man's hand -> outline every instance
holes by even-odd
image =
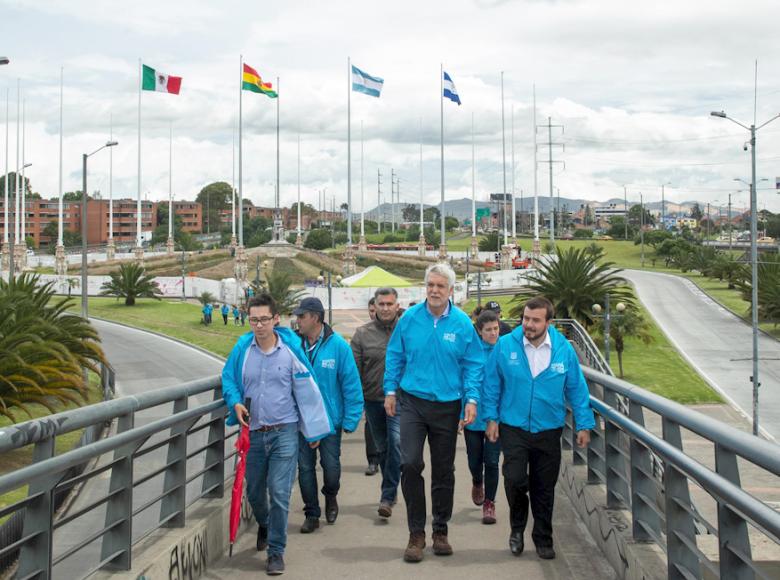
[[[499,433],[498,426],[497,422],[493,421],[488,421],[486,429],[486,436],[489,441],[495,443],[498,439]]]
[[[249,413],[245,406],[240,403],[234,404],[234,410],[236,414],[238,420],[241,426],[245,427],[249,427],[248,421]]]
[[[463,426],[472,424],[475,420],[477,415],[477,405],[473,403],[467,403],[465,406],[464,411]]]
[[[315,449],[319,446],[320,442],[319,440],[311,442],[308,444],[310,448]]]
[[[386,395],[384,403],[384,407],[386,414],[390,417],[394,417],[396,413],[396,395]]]
[[[577,446],[581,448],[585,447],[589,444],[591,439],[589,430],[581,430],[577,432]]]

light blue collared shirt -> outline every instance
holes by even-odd
[[[270,352],[265,354],[253,339],[246,356],[243,375],[245,397],[252,399],[250,411],[250,431],[261,427],[286,423],[297,423],[299,419],[296,403],[292,393],[293,377],[293,363],[292,354],[277,337],[277,343]]]

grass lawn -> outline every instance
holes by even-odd
[[[158,301],[149,299],[139,299],[133,307],[125,306],[123,301],[108,297],[89,297],[89,315],[128,324],[161,333],[190,343],[222,356],[227,357],[238,336],[249,331],[249,324],[243,327],[234,325],[231,312],[228,325],[224,325],[219,311],[215,309],[213,316],[213,322],[208,328],[201,323],[201,304],[169,300]]]
[[[650,321],[651,333],[654,340],[647,346],[637,339],[627,339],[623,355],[624,379],[650,391],[683,404],[718,403],[723,401],[720,397],[687,363],[645,312],[646,318]],[[507,314],[512,307],[513,296],[488,297],[500,303],[502,307],[502,313]],[[613,345],[611,351],[611,365],[616,376],[619,375],[617,356]],[[470,313],[476,306],[476,300],[472,299],[464,303],[464,311]],[[598,347],[603,351],[603,341],[595,340]]]
[[[8,473],[32,464],[33,444],[4,453],[0,465],[0,474]],[[102,390],[100,386],[99,376],[90,373],[89,388],[87,395],[86,403],[60,405],[56,405],[56,412],[60,412],[99,402],[102,400]],[[31,419],[45,417],[52,414],[49,410],[40,405],[30,405],[29,409],[31,417],[24,413],[17,410],[13,411],[18,421],[13,421],[6,417],[0,417],[0,429],[4,428],[19,422],[23,422]],[[56,438],[55,453],[58,455],[71,450],[81,437],[83,430],[76,430]],[[0,509],[22,500],[27,496],[27,485],[0,496]]]

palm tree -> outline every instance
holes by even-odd
[[[623,359],[623,353],[625,349],[625,338],[636,338],[646,345],[655,340],[650,331],[650,326],[648,322],[640,312],[635,309],[626,309],[622,314],[612,315],[610,322],[610,338],[614,341],[615,349],[618,358],[619,374],[620,378],[624,378]],[[603,325],[597,325],[592,333],[604,340],[604,329]]]
[[[749,275],[744,265],[736,261],[726,254],[720,254],[716,259],[709,273],[711,277],[717,278],[721,281],[727,280],[729,289],[735,289],[737,281]]]
[[[777,325],[780,320],[780,255],[768,253],[762,256],[758,266],[758,314],[761,319],[773,322]],[[751,303],[752,295],[752,281],[750,276],[746,275],[736,282],[736,286],[740,290],[743,299]]]
[[[121,263],[120,269],[109,273],[111,279],[102,285],[100,295],[105,296],[114,296],[125,299],[125,306],[131,306],[135,305],[136,298],[153,298],[159,300],[162,293],[153,276],[145,273],[145,269],[137,263]]]
[[[290,288],[292,281],[290,274],[286,272],[273,270],[272,272],[266,275],[267,291],[273,298],[276,304],[280,314],[289,314],[305,294],[304,290],[294,290]]]
[[[519,303],[510,310],[510,317],[521,318],[525,301],[530,297],[542,295],[549,299],[554,305],[557,318],[574,318],[587,328],[593,323],[592,304],[603,303],[606,294],[610,293],[610,298],[616,302],[621,301],[629,305],[634,305],[634,299],[625,279],[617,274],[623,270],[613,268],[614,262],[603,262],[588,255],[585,248],[578,249],[571,247],[566,250],[557,249],[556,257],[541,261],[535,271],[529,274],[527,288],[517,295],[514,301]]]
[[[82,375],[83,368],[98,372],[98,363],[106,363],[105,357],[99,345],[100,337],[88,321],[66,312],[74,302],[68,298],[54,301],[53,282],[39,285],[39,276],[25,274],[7,282],[0,280],[0,414],[15,420],[12,411],[17,409],[30,415],[29,405],[37,403],[55,413],[57,403],[76,402],[85,398],[86,393]]]
[[[598,260],[604,257],[605,253],[605,249],[600,245],[592,241],[589,245],[584,248],[586,254],[595,260]]]
[[[202,305],[211,304],[216,302],[216,298],[211,292],[207,291],[203,291],[200,295],[198,299]]]

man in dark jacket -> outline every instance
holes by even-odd
[[[366,418],[379,456],[379,463],[382,473],[381,496],[378,513],[381,518],[389,518],[392,514],[392,507],[396,502],[397,493],[400,477],[400,424],[398,415],[391,417],[385,412],[384,404],[383,380],[385,369],[385,357],[387,345],[397,322],[399,306],[397,292],[392,288],[380,288],[375,293],[376,318],[356,330],[351,342],[351,346],[359,372],[363,389]]]
[[[498,315],[499,319],[499,336],[503,336],[511,333],[512,329],[509,325],[501,319],[501,306],[498,302],[494,301],[488,301],[483,309],[488,310],[492,310]]]

